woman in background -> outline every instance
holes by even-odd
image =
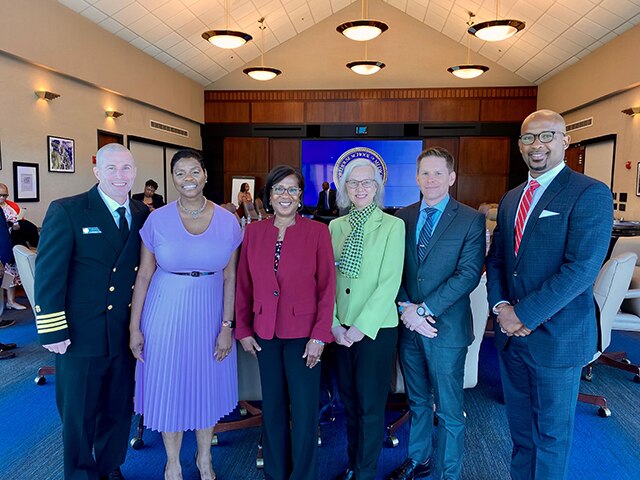
[[[202,480],[215,480],[211,456],[211,441],[215,424],[236,407],[238,397],[236,361],[232,337],[237,251],[242,238],[239,224],[233,214],[206,199],[202,193],[207,177],[202,157],[197,152],[185,150],[176,153],[170,162],[174,185],[179,195],[178,201],[152,212],[140,232],[143,243],[131,310],[130,347],[138,362],[136,372],[135,411],[144,415],[145,426],[161,432],[167,456],[164,480],[181,480],[180,450],[184,431],[195,430],[197,442],[196,463]]]
[[[0,183],[0,207],[3,211],[6,223],[11,233],[20,229],[19,216],[20,218],[20,207],[16,204],[8,200],[9,193],[8,188],[4,183]],[[5,309],[24,310],[27,308],[15,301],[15,287],[22,284],[13,256],[11,251],[10,260],[4,264],[4,271],[10,275],[11,281],[7,288],[7,301],[5,305]],[[0,276],[0,283],[2,279]]]
[[[346,165],[338,186],[338,206],[343,209],[350,208],[350,214],[331,221],[329,228],[331,233],[334,255],[337,260],[337,287],[333,333],[337,343],[336,358],[339,393],[345,407],[348,447],[348,469],[338,478],[345,480],[374,480],[377,475],[377,464],[383,442],[384,415],[398,335],[398,316],[395,301],[401,282],[405,240],[404,222],[400,219],[384,213],[381,209],[384,187],[380,173],[370,161],[361,158]]]
[[[305,181],[299,172],[288,166],[277,166],[268,174],[265,187],[265,202],[276,215],[266,220],[249,224],[246,229],[237,274],[236,318],[237,324],[236,335],[245,351],[258,356],[263,398],[263,443],[265,477],[270,480],[316,480],[318,476],[317,438],[320,380],[320,359],[325,343],[333,340],[331,329],[335,291],[335,268],[329,232],[325,225],[298,216]]]
[[[132,195],[133,199],[141,201],[152,211],[165,205],[163,197],[160,195],[155,193],[158,188],[158,184],[154,180],[150,179],[145,182],[145,187],[144,192]]]

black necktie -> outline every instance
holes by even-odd
[[[426,220],[421,229],[418,242],[418,258],[421,264],[426,255],[427,246],[430,240],[433,233],[434,217],[438,210],[436,208],[428,207],[424,211],[426,216]]]
[[[129,226],[126,217],[126,207],[120,207],[116,210],[119,215],[119,229],[123,242],[126,241],[129,234]]]

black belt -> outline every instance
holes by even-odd
[[[188,276],[195,277],[213,275],[217,272],[207,272],[194,271],[190,272],[169,272],[176,275]]]

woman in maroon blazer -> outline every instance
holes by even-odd
[[[263,445],[265,478],[272,480],[316,480],[318,475],[317,452],[317,434],[320,379],[320,359],[325,342],[333,341],[331,330],[335,292],[335,266],[330,234],[326,225],[298,216],[305,181],[299,172],[289,166],[277,166],[268,174],[265,189],[265,204],[276,213],[273,218],[249,224],[245,232],[237,274],[236,307],[236,335],[245,351],[257,356],[260,370],[263,400]]]

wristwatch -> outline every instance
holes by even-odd
[[[422,317],[425,318],[429,315],[427,310],[425,306],[423,305],[419,305],[416,309],[417,316],[418,315]]]
[[[227,327],[233,329],[235,326],[235,321],[223,320],[222,322],[222,326],[225,327]]]

